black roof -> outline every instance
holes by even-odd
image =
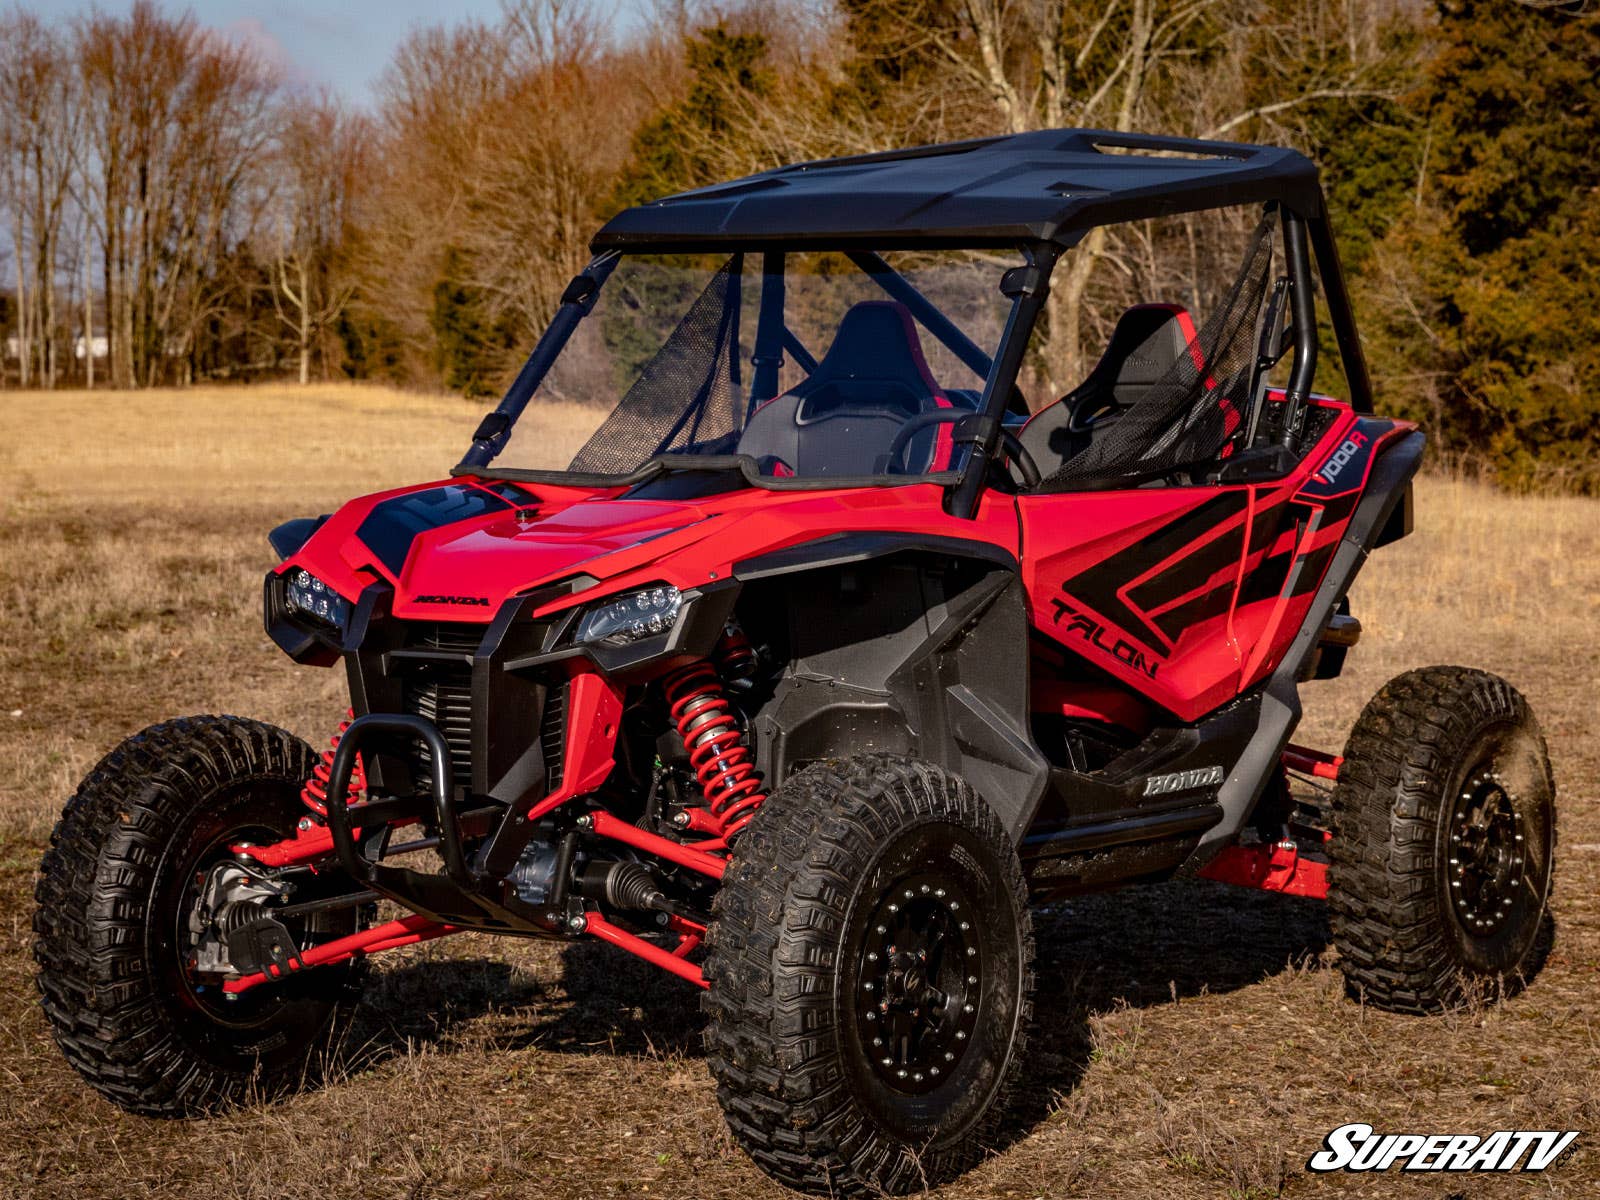
[[[671,196],[617,213],[592,240],[595,251],[811,244],[820,247],[919,245],[977,246],[1050,239],[1068,247],[1095,225],[1233,205],[1280,201],[1308,218],[1322,213],[1317,167],[1301,153],[1282,147],[1070,129],[1037,132],[790,165],[737,180]]]

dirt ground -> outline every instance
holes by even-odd
[[[345,1062],[319,1090],[208,1121],[163,1123],[125,1115],[84,1087],[55,1051],[37,1006],[29,946],[33,873],[53,819],[82,771],[126,733],[177,713],[236,712],[276,721],[320,743],[343,706],[337,673],[295,668],[266,641],[257,616],[267,528],[365,491],[443,475],[465,445],[480,409],[464,402],[351,388],[89,395],[0,393],[0,1186],[25,1197],[207,1196],[212,1197],[778,1197],[724,1132],[700,1049],[697,1001],[690,989],[606,947],[495,942],[471,935],[381,957]],[[1525,691],[1543,722],[1561,791],[1555,953],[1527,993],[1504,1004],[1423,1020],[1370,1011],[1345,998],[1320,905],[1200,884],[1167,885],[1072,901],[1039,913],[1040,993],[1028,1099],[990,1162],[938,1193],[939,1197],[1600,1196],[1600,742],[1593,682],[1600,673],[1600,503],[1503,497],[1461,481],[1430,477],[1419,486],[1417,534],[1374,558],[1352,599],[1368,631],[1342,680],[1309,686],[1300,741],[1337,749],[1364,700],[1388,677],[1408,667],[1455,661],[1498,670]],[[1543,1176],[1309,1175],[1303,1165],[1330,1129],[1354,1120],[1391,1132],[1581,1129],[1576,1147]],[[552,462],[571,454],[592,416],[558,407],[544,412]]]

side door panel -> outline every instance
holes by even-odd
[[[1248,533],[1251,491],[1243,486],[1152,489],[1020,497],[1025,576],[1035,629],[1073,653],[1078,654],[1186,721],[1192,720],[1229,699],[1237,690],[1242,657],[1229,625]]]

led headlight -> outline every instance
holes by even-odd
[[[674,626],[683,599],[677,588],[669,585],[658,585],[623,595],[588,610],[579,622],[575,639],[580,643],[605,643],[613,645],[625,645],[668,632]]]
[[[294,569],[286,575],[285,603],[290,614],[304,616],[333,627],[343,633],[348,626],[352,606],[331,587],[304,569]]]

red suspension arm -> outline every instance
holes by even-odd
[[[347,960],[354,957],[426,941],[460,931],[457,927],[440,923],[416,913],[372,928],[307,949],[301,955],[298,965],[291,964],[291,971]],[[228,994],[237,994],[283,975],[274,968],[271,973],[256,973],[223,983],[223,991]]]

